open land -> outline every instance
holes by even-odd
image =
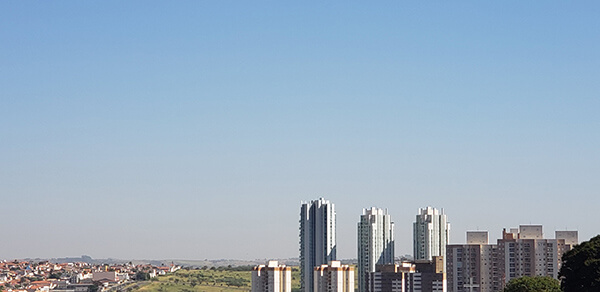
[[[125,291],[154,292],[172,292],[179,291],[187,292],[198,291],[217,292],[251,291],[251,277],[252,273],[250,268],[243,271],[238,271],[231,269],[223,268],[221,269],[207,269],[187,270],[183,269],[171,274],[157,277],[150,281],[135,283],[124,288]],[[297,267],[292,267],[292,291],[299,291],[300,285],[299,281],[300,275]]]

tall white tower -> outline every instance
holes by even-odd
[[[357,268],[358,272],[359,290],[361,292],[367,291],[366,282],[366,273],[371,272],[375,272],[376,265],[389,264],[394,264],[394,243],[393,230],[394,224],[391,220],[391,216],[385,210],[374,207],[370,209],[363,209],[363,213],[360,217],[360,221],[358,224],[358,264]]]
[[[314,292],[314,268],[336,260],[336,216],[334,204],[327,200],[320,198],[319,200],[315,200],[310,203],[302,203],[300,217],[300,269],[301,277],[300,281],[302,291],[309,292]]]
[[[425,208],[420,208],[416,220],[413,225],[413,236],[414,258],[416,260],[432,260],[432,256],[446,256],[446,246],[449,242],[450,222],[449,224],[443,210],[441,211],[431,207],[427,207]]]

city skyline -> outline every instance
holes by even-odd
[[[450,243],[463,243],[466,230],[490,230],[490,238],[498,238],[503,227],[543,223],[547,232],[578,229],[580,242],[600,233],[592,218],[600,204],[600,114],[600,35],[597,2],[491,3],[415,3],[386,1],[378,3],[316,2],[288,3],[63,1],[45,2],[4,1],[0,3],[0,61],[0,213],[6,219],[1,222],[0,259],[78,257],[138,259],[257,259],[298,257],[298,205],[302,201],[323,197],[337,204],[337,259],[356,258],[356,218],[365,207],[387,208],[395,223],[395,255],[412,254],[412,226],[415,210],[425,206],[443,207],[452,223]]]

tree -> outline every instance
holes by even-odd
[[[144,271],[140,271],[136,273],[135,278],[136,280],[141,281],[146,281],[150,279],[150,277],[149,273],[143,272]]]
[[[49,278],[54,279],[60,279],[62,275],[62,273],[52,273],[49,277]]]
[[[505,287],[504,292],[561,292],[560,286],[560,282],[554,278],[537,276],[538,277],[522,277],[510,280]]]
[[[600,235],[597,236],[587,241],[575,246],[574,248],[563,255],[561,268],[559,274],[562,280],[561,284],[563,291],[568,292],[579,291],[577,292],[600,291]]]

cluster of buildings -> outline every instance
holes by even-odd
[[[329,291],[346,292],[355,291],[355,284],[360,292],[481,292],[502,291],[509,280],[524,276],[549,276],[557,279],[561,263],[562,254],[578,243],[578,231],[557,231],[553,239],[543,238],[542,225],[523,225],[503,231],[503,236],[494,243],[489,243],[488,231],[471,231],[466,233],[466,244],[449,244],[450,223],[444,211],[429,207],[420,209],[413,224],[413,260],[396,262],[394,251],[394,224],[386,209],[374,208],[364,209],[357,224],[357,249],[356,281],[354,267],[342,264],[336,260],[336,214],[334,204],[324,198],[301,204],[300,221],[300,283],[302,292],[320,292]],[[291,292],[291,269],[272,260],[266,265],[255,266],[252,277],[252,292]]]
[[[94,265],[82,262],[56,264],[46,261],[39,262],[33,261],[0,261],[0,291],[15,292],[35,292],[39,291],[72,292],[105,291],[123,284],[137,277],[141,273],[145,274],[150,278],[176,271],[181,267],[175,265],[158,267],[150,265],[135,265],[130,263],[117,265]]]
[[[503,230],[502,237],[494,244],[489,244],[487,231],[471,231],[466,234],[467,243],[447,245],[446,250],[447,263],[446,268],[448,291],[502,291],[506,282],[524,276],[548,276],[558,280],[558,273],[560,268],[562,255],[578,243],[578,231],[556,231],[554,239],[544,239],[541,225],[522,225],[517,228],[512,228],[508,231]]]

